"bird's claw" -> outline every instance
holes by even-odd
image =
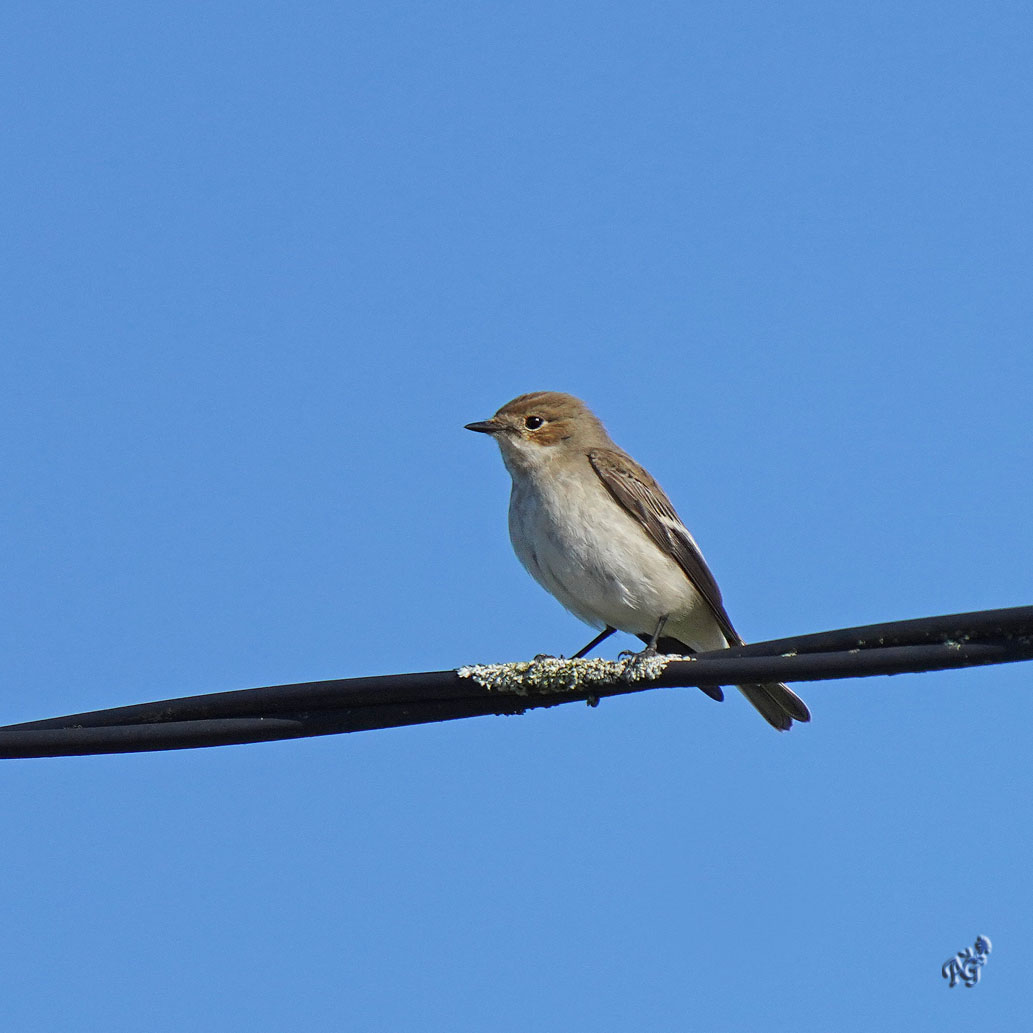
[[[659,654],[656,646],[651,644],[638,651],[625,650],[620,652],[617,657],[618,661],[628,660],[621,675],[621,679],[625,682],[631,682],[638,667],[645,661]]]
[[[617,657],[618,661],[625,659],[629,659],[636,662],[658,655],[658,649],[654,646],[645,646],[641,651],[624,650],[619,653]]]

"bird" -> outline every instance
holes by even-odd
[[[540,391],[522,394],[502,406],[490,419],[464,425],[466,429],[493,437],[512,480],[508,517],[510,538],[516,555],[532,577],[571,613],[602,632],[575,656],[581,657],[616,630],[633,634],[647,644],[635,657],[659,652],[683,654],[744,644],[727,614],[719,588],[696,542],[660,486],[646,470],[613,442],[599,418],[578,398],[562,392]],[[806,704],[782,682],[737,686],[771,726],[781,731],[811,719]],[[718,701],[724,699],[720,687],[703,687],[703,691]]]

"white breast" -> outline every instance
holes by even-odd
[[[643,527],[616,502],[586,461],[584,465],[543,476],[514,477],[509,513],[510,536],[516,553],[530,574],[570,611],[593,627],[611,626],[630,633],[652,635],[662,615],[670,618],[665,632],[695,649],[720,648],[726,643],[708,607],[679,565],[653,542]]]

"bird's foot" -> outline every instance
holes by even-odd
[[[638,651],[626,650],[621,651],[617,657],[617,661],[628,659],[638,661],[658,655],[658,648],[651,644]]]
[[[658,655],[657,643],[669,619],[669,615],[662,615],[658,620],[655,630],[645,647],[638,652],[624,651],[618,654],[618,661],[627,657],[628,661],[622,673],[622,678],[626,683],[635,680],[639,669],[644,662]]]
[[[658,655],[658,651],[655,644],[650,643],[641,650],[637,651],[626,650],[619,652],[617,661],[626,661],[621,677],[622,681],[629,682],[636,680],[635,675],[642,664],[646,661]]]

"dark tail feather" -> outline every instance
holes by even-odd
[[[740,690],[761,715],[777,730],[784,731],[792,727],[794,719],[801,722],[810,722],[810,714],[804,702],[784,684],[778,683],[745,685],[739,686]]]
[[[782,683],[739,685],[740,690],[761,715],[777,730],[784,731],[792,727],[793,721],[810,722],[810,713],[804,701]],[[696,651],[675,639],[662,637],[657,642],[658,652],[688,655]],[[701,691],[717,701],[723,700],[722,689],[717,686],[701,687]],[[641,640],[649,642],[648,636],[640,635]]]

